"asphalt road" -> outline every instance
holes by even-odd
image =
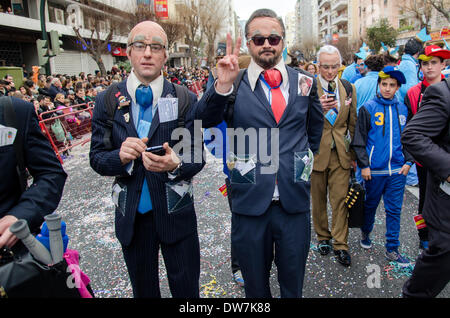
[[[98,176],[90,167],[88,158],[89,143],[73,150],[64,163],[64,168],[68,174],[63,196],[57,212],[61,214],[67,225],[67,231],[70,239],[69,248],[78,250],[81,256],[80,267],[91,278],[91,286],[98,298],[132,298],[132,292],[120,245],[115,237],[114,228],[114,207],[110,198],[112,178]],[[303,294],[305,298],[401,298],[401,288],[410,274],[410,270],[400,270],[384,258],[384,249],[385,218],[382,202],[377,212],[375,229],[371,237],[374,245],[370,251],[363,250],[359,245],[360,233],[359,229],[350,229],[349,242],[352,265],[347,268],[339,264],[331,253],[327,256],[321,256],[316,250],[317,239],[312,229],[311,247],[307,263]],[[218,189],[224,184],[222,165],[210,156],[206,167],[194,178],[194,188],[195,202],[198,220],[201,255],[201,272],[200,281],[202,298],[244,298],[244,290],[232,281],[230,262],[230,224],[231,216],[226,199]],[[417,190],[413,188],[405,192],[401,223],[400,252],[414,261],[420,251],[418,247],[419,242],[413,219],[418,202],[416,195]],[[160,256],[160,284],[162,297],[171,298],[163,260]],[[275,265],[270,277],[273,297],[280,297]],[[450,285],[438,297],[450,298]]]

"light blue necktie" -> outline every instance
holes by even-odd
[[[140,126],[142,120],[143,120],[151,124],[152,120],[152,112],[153,94],[150,86],[147,87],[142,85],[137,88],[136,93],[136,100],[140,107],[138,127]],[[152,210],[152,204],[146,178],[144,178],[139,205],[137,211],[142,214],[144,214]],[[149,131],[143,131],[140,129],[138,129],[138,134],[140,139],[147,137]],[[146,110],[150,107],[150,108],[147,112]]]

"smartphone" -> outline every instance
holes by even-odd
[[[326,94],[327,99],[331,99],[336,100],[336,94]]]
[[[162,145],[158,146],[155,146],[146,148],[146,152],[150,152],[159,156],[163,156],[167,153],[166,152]]]

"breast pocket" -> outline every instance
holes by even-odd
[[[230,172],[230,180],[231,184],[256,184],[256,155],[244,156],[239,157],[233,154],[230,154],[227,160],[227,165]]]
[[[113,185],[112,190],[112,200],[118,211],[124,216],[125,216],[126,209],[127,195],[127,186],[119,182],[115,182]]]
[[[193,187],[191,181],[183,181],[177,182],[170,182],[166,183],[166,196],[167,200],[168,212],[170,214],[176,213],[184,208],[193,204]]]
[[[310,182],[310,178],[313,168],[314,156],[311,150],[309,148],[307,151],[297,152],[294,153],[294,183]]]

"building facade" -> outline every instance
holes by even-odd
[[[73,27],[79,28],[81,36],[87,41],[98,38],[96,32],[90,32],[94,29],[99,31],[99,38],[105,39],[112,24],[114,30],[112,38],[108,46],[108,53],[101,56],[106,69],[110,69],[117,61],[124,59],[125,51],[120,48],[126,47],[128,28],[125,22],[134,11],[136,7],[136,1],[131,0],[125,1],[117,0],[80,1],[64,0],[50,0],[45,2],[45,10],[46,32],[57,31],[62,35],[62,39],[64,52],[50,59],[50,67],[51,73],[57,73],[73,75],[80,72],[93,73],[99,69],[96,62],[92,58],[77,37]],[[41,6],[41,0],[22,0],[2,1],[2,7],[5,7],[5,2],[10,2],[12,9],[11,13],[0,12],[0,64],[7,66],[24,66],[30,72],[32,65],[38,65],[36,39],[42,39],[40,10]]]

